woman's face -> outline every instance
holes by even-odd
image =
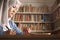
[[[8,10],[8,16],[9,18],[13,16],[16,12],[19,7],[19,5],[17,3],[15,6],[11,6]]]

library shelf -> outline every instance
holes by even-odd
[[[35,32],[40,33],[48,33],[53,31],[49,30],[31,30],[31,33],[37,33]]]
[[[13,21],[16,23],[43,23],[41,24],[46,23],[52,23],[50,22],[40,22],[28,21]]]
[[[56,6],[55,10],[54,8],[52,12],[51,10],[51,14],[56,13],[54,12],[60,8],[60,3]]]
[[[60,27],[56,28],[53,30],[56,31],[60,30]]]
[[[60,17],[51,22],[53,23],[58,22],[56,21],[60,20]]]
[[[38,15],[39,14],[51,14],[48,12],[49,13],[39,12],[17,12],[17,14],[24,14],[25,15],[30,14],[30,15],[34,14]]]

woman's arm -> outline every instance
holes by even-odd
[[[14,22],[15,21],[10,20],[9,23],[11,28],[16,31],[16,34],[22,34],[22,30],[18,28]]]

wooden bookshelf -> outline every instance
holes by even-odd
[[[55,13],[55,11],[57,11],[60,7],[60,2],[53,10],[52,12],[51,10],[51,14]]]
[[[58,1],[56,1],[51,8],[51,11],[49,11],[49,7],[46,5],[42,7],[36,7],[31,4],[30,5],[26,5],[22,7],[21,6],[16,14],[13,18],[14,22],[17,23],[18,26],[21,30],[23,27],[24,25],[26,28],[26,26],[30,28],[32,31],[33,32],[41,32],[39,33],[44,32],[45,33],[46,32],[50,32],[50,33],[54,31],[60,30],[60,20],[59,22],[60,18],[60,2]],[[45,30],[47,31],[44,31]]]
[[[53,31],[52,30],[53,34],[58,34],[60,31],[59,32],[60,28],[60,0],[55,0],[57,1],[53,4],[51,12],[52,11],[51,13],[52,15],[53,20],[52,18],[53,21],[52,22],[54,26]]]
[[[51,32],[51,30],[31,30],[31,33],[34,33],[32,32],[37,33],[35,32],[40,33],[38,32],[45,33],[43,32],[47,33]]]
[[[59,20],[60,18],[60,5],[58,4],[56,8],[54,9],[55,10],[50,13],[54,16],[53,17],[56,17],[54,18],[53,18],[53,22],[51,23],[53,23]]]

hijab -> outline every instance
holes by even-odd
[[[5,25],[10,29],[12,29],[9,24],[9,21],[8,18],[9,20],[8,15],[8,8],[11,6],[15,6],[17,4],[21,5],[21,2],[18,0],[0,0],[0,24],[3,28],[4,31],[8,30],[5,26]]]

